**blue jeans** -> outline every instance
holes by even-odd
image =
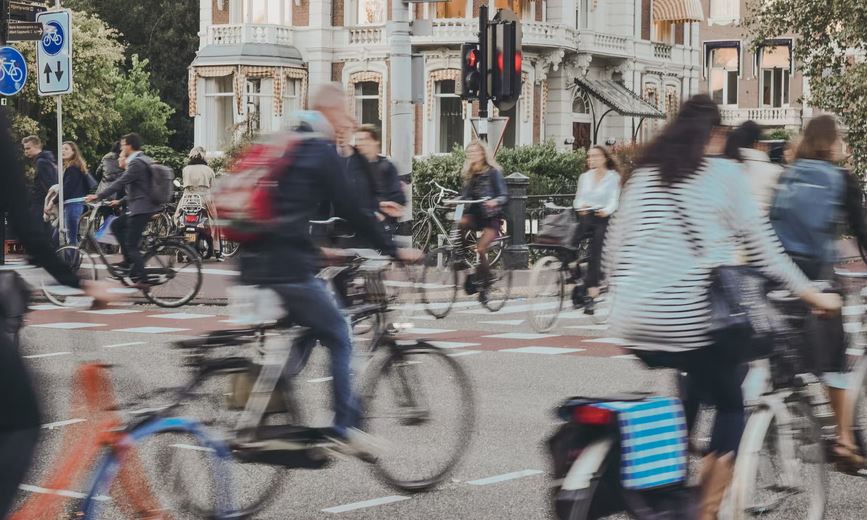
[[[349,325],[323,280],[312,278],[302,282],[268,285],[279,294],[289,315],[295,323],[310,329],[313,336],[329,349],[335,411],[334,430],[338,435],[345,436],[347,429],[360,426],[360,411],[357,397],[353,394],[350,370],[352,347]],[[301,347],[309,349],[313,347],[312,341]]]
[[[79,221],[84,209],[84,204],[80,202],[64,204],[64,215],[67,234],[67,244],[72,245],[78,245],[78,235]]]

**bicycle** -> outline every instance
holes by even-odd
[[[141,289],[144,296],[151,302],[161,307],[173,308],[182,306],[189,302],[198,294],[203,282],[202,262],[197,253],[176,239],[145,235],[143,241],[144,261],[148,284],[146,288]],[[119,281],[126,286],[131,286],[132,282],[129,278],[129,271],[109,262],[107,256],[98,238],[94,222],[103,203],[87,203],[91,209],[89,219],[85,226],[86,234],[78,245],[69,245],[57,249],[58,256],[75,270],[82,280],[98,280],[96,261],[87,250],[94,249],[102,265],[98,269],[105,269],[110,277]],[[77,292],[61,286],[52,285],[43,280],[42,290],[48,300],[57,305],[64,306],[79,299]]]
[[[483,204],[487,199],[469,200],[453,199],[441,202],[455,206],[454,221],[447,243],[437,247],[430,251],[425,258],[420,287],[421,297],[426,312],[439,319],[446,317],[457,300],[459,282],[459,271],[472,268],[477,271],[478,264],[472,256],[469,247],[461,244],[459,224],[463,215],[464,207],[468,204]],[[487,280],[476,279],[476,272],[466,275],[464,286],[465,292],[469,295],[478,292],[481,304],[492,312],[500,311],[511,294],[513,272],[503,261],[496,264],[489,264],[489,275]],[[502,248],[508,235],[500,235],[492,242],[491,247]]]
[[[24,76],[24,71],[13,61],[7,61],[4,59],[0,59],[0,81],[4,80],[7,74],[13,82],[16,83],[20,82]]]
[[[268,289],[251,290],[249,314],[272,321],[241,329],[213,332],[202,337],[175,343],[175,347],[186,353],[187,364],[192,370],[191,380],[175,396],[187,414],[222,432],[231,448],[235,462],[230,471],[237,486],[249,482],[240,494],[245,511],[261,510],[273,498],[286,476],[285,468],[320,469],[327,465],[335,446],[328,438],[328,429],[304,426],[294,382],[308,363],[313,342],[307,331],[291,323],[291,316],[277,320],[279,298]],[[375,474],[387,484],[408,492],[426,491],[444,480],[463,456],[474,424],[474,399],[469,379],[459,364],[442,349],[423,341],[400,341],[395,325],[368,346],[369,360],[362,371],[361,406],[366,431],[398,448],[381,452],[373,462]],[[351,315],[389,312],[384,285],[384,266],[370,265],[371,259],[357,257],[342,267],[324,271],[328,277],[346,271],[353,277],[364,268],[368,274],[366,286],[370,292],[366,303],[346,310]],[[436,437],[422,427],[439,418],[454,416],[455,424],[437,424]],[[286,334],[277,346],[267,340],[277,331]],[[452,391],[460,406],[448,400]],[[196,486],[196,481],[179,485]]]

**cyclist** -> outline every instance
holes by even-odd
[[[373,181],[378,206],[377,217],[382,223],[387,233],[393,235],[397,227],[398,220],[404,213],[404,207],[406,203],[406,197],[395,165],[381,153],[381,137],[378,129],[371,125],[362,125],[355,133],[356,146],[372,167]]]
[[[129,275],[135,288],[146,289],[148,285],[140,246],[144,229],[153,215],[161,210],[160,205],[153,203],[151,196],[151,179],[149,166],[153,161],[142,153],[142,139],[138,134],[132,133],[124,136],[121,142],[126,164],[126,171],[113,183],[97,194],[86,197],[87,202],[107,199],[125,189],[126,212],[112,223],[111,229],[120,244],[124,260],[116,266],[121,269],[129,269]]]
[[[28,468],[37,443],[41,421],[37,395],[16,343],[17,330],[6,330],[16,295],[9,290],[16,284],[1,283],[3,293],[0,312],[4,329],[0,335],[0,395],[4,396],[0,404],[0,493],[0,519],[5,518]],[[32,260],[36,261],[62,284],[73,287],[82,287],[87,294],[104,303],[110,299],[104,283],[83,282],[57,257],[46,232],[31,218],[23,168],[18,160],[15,145],[10,136],[11,130],[5,109],[0,114],[0,171],[4,188],[0,194],[0,206]],[[2,277],[16,276],[13,271],[6,271]],[[26,296],[21,300],[26,309]]]
[[[508,199],[507,191],[501,167],[496,163],[487,145],[477,140],[466,146],[466,160],[464,164],[462,174],[464,182],[461,198],[474,200],[488,199],[481,203],[473,204],[466,210],[460,223],[462,240],[468,231],[476,232],[481,231],[482,235],[477,242],[476,249],[479,255],[479,265],[477,269],[475,283],[468,277],[466,288],[469,295],[475,292],[474,284],[480,286],[479,297],[482,302],[487,298],[487,287],[491,284],[489,260],[487,256],[488,247],[497,237],[501,229],[504,206]]]
[[[588,269],[584,279],[584,286],[588,292],[584,300],[584,314],[594,315],[595,299],[599,294],[599,285],[601,278],[601,255],[606,231],[610,217],[617,209],[620,193],[621,178],[616,160],[608,149],[596,144],[587,151],[587,164],[590,169],[579,177],[577,190],[573,206],[579,217],[579,225],[575,233],[575,247],[586,235],[591,235],[589,254]],[[576,266],[575,279],[580,279],[580,266]],[[578,304],[576,296],[573,292],[573,304]]]
[[[761,212],[738,165],[729,159],[706,156],[713,138],[721,136],[719,109],[709,96],[698,95],[685,102],[677,116],[648,147],[637,163],[638,167],[624,188],[620,208],[611,224],[605,252],[611,299],[610,332],[626,340],[635,354],[650,365],[672,367],[687,373],[694,386],[686,397],[702,395],[717,409],[707,455],[702,459],[700,520],[715,520],[732,474],[734,455],[738,447],[745,420],[739,367],[748,354],[741,343],[710,335],[709,279],[713,268],[736,264],[742,250],[747,249],[747,262],[779,282],[818,311],[835,311],[842,305],[839,295],[818,292],[783,251],[766,217]]]
[[[184,191],[178,204],[174,216],[175,221],[179,221],[182,209],[189,195],[195,194],[201,197],[205,206],[210,219],[213,237],[216,246],[215,259],[219,261],[223,261],[222,242],[219,228],[216,224],[217,214],[211,196],[211,187],[216,177],[216,173],[208,164],[205,158],[206,152],[203,147],[195,147],[189,153],[187,166],[183,168],[182,174]]]
[[[362,209],[347,182],[343,162],[338,155],[335,146],[336,131],[353,126],[352,118],[347,112],[343,88],[338,84],[325,84],[311,96],[311,107],[318,112],[304,114],[308,120],[299,125],[298,132],[316,131],[323,136],[303,139],[293,150],[291,173],[279,177],[275,191],[274,208],[279,226],[273,233],[252,242],[240,252],[241,283],[270,287],[280,295],[285,309],[294,322],[309,329],[330,351],[335,414],[332,438],[338,448],[357,456],[369,456],[370,452],[360,431],[361,423],[359,404],[353,393],[349,366],[352,347],[349,326],[323,281],[314,277],[319,255],[310,237],[309,221],[315,217],[322,201],[330,202],[338,214],[347,220],[360,235],[386,254],[395,255],[405,260],[416,260],[420,252],[396,249],[390,238],[384,235],[371,217]]]

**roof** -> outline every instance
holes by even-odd
[[[621,115],[627,116],[665,119],[665,114],[655,107],[642,99],[635,93],[627,88],[622,84],[613,80],[596,80],[584,78],[576,78],[575,83],[587,93],[598,99]]]
[[[295,47],[284,45],[253,43],[245,43],[230,45],[220,45],[210,44],[199,50],[192,66],[247,65],[275,66],[276,65],[301,67],[303,63],[301,52]]]
[[[653,20],[656,22],[701,22],[704,18],[702,6],[700,0],[654,0],[653,5]]]

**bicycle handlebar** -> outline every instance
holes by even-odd
[[[842,278],[863,279],[867,279],[867,272],[857,272],[835,269],[834,272],[835,275]]]
[[[443,204],[449,205],[472,204],[476,204],[485,202],[491,200],[490,196],[485,198],[473,200],[471,199],[453,199],[442,201]]]
[[[338,217],[331,217],[326,220],[308,220],[309,224],[314,225],[327,225],[334,224],[340,222],[345,222],[345,219]]]

